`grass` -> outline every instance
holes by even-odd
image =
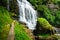
[[[10,28],[10,24],[12,23],[12,19],[10,18],[10,14],[4,7],[0,6],[0,40],[7,40],[7,38]],[[15,40],[31,40],[31,39],[25,31],[24,29],[24,25],[20,24],[17,22],[15,24]]]
[[[24,29],[24,25],[20,24],[17,22],[15,24],[15,40],[31,40],[31,39],[25,31]]]
[[[9,13],[4,7],[0,6],[0,40],[6,40],[9,32],[11,21],[12,23],[12,18],[11,20]]]
[[[11,19],[9,13],[4,7],[0,7],[0,26],[3,25],[10,23],[11,23],[12,20]]]

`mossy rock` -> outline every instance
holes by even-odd
[[[49,23],[46,19],[42,18],[38,18],[38,21],[41,26],[46,29],[53,30],[53,26],[49,24]]]
[[[50,25],[48,21],[44,18],[38,18],[36,29],[35,31],[34,29],[34,34],[37,35],[42,35],[47,34],[51,35],[55,33],[55,31],[52,25]]]
[[[58,37],[54,35],[49,35],[51,36],[47,35],[49,36],[38,36],[37,35],[36,40],[58,40]]]

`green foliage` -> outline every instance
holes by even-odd
[[[57,4],[60,8],[60,0],[57,0]]]
[[[41,26],[46,29],[53,30],[53,26],[51,26],[47,20],[43,18],[38,18],[38,21]]]
[[[44,12],[39,14],[43,14],[39,16],[41,16],[49,21],[50,24],[58,26],[60,25],[60,10],[58,10],[54,12],[54,10],[49,10],[46,5],[41,5],[40,10],[40,11]]]
[[[10,17],[11,15],[12,20],[13,19],[16,17],[17,19],[18,15],[16,14],[11,12]]]
[[[11,19],[8,11],[2,7],[0,7],[0,27],[6,25],[4,24],[9,24],[13,21]]]
[[[0,33],[0,40],[7,40],[8,34],[10,29],[10,25],[8,24],[6,25],[1,28],[0,29],[1,30]]]
[[[52,3],[57,3],[57,0],[28,0],[34,7],[36,10],[41,11],[39,10],[41,7],[41,5],[47,5],[45,4]],[[43,7],[44,7],[45,6],[43,6]]]
[[[60,11],[57,11],[56,14],[56,19],[55,20],[57,25],[59,26],[60,24]]]
[[[49,0],[28,0],[34,7],[36,10],[40,11],[40,7],[43,3],[44,6],[48,1]]]
[[[44,7],[44,13],[43,14],[46,19],[52,24],[56,23],[55,22],[55,16],[51,14],[54,14],[46,7]]]
[[[59,16],[60,18],[60,13],[58,12],[60,8],[58,9],[56,9],[58,10],[54,12],[54,9],[52,10],[48,8],[47,4],[56,4],[57,6],[60,5],[60,0],[28,0],[34,7],[38,12],[39,17],[42,17],[48,20],[50,24],[54,25],[55,27],[55,25],[58,26],[60,25],[60,21]]]
[[[10,25],[12,21],[12,19],[10,17],[9,13],[4,7],[0,7],[0,40],[6,40],[10,27]]]
[[[24,29],[24,25],[20,24],[17,22],[15,24],[15,40],[32,40],[25,31]]]

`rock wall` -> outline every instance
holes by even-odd
[[[18,13],[18,9],[17,0],[10,0],[10,11],[17,13]]]
[[[5,6],[6,8],[7,4],[7,0],[0,0],[0,6]]]

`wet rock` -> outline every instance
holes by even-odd
[[[59,39],[55,36],[49,36],[45,37],[41,36],[37,36],[36,35],[35,40],[57,40]]]
[[[7,0],[0,0],[0,6],[2,6],[6,7],[7,5]]]
[[[17,5],[17,0],[10,0],[9,5],[10,3],[10,11],[14,12],[18,14],[19,10],[18,3]]]
[[[52,4],[47,4],[47,7],[50,9],[58,9],[59,8],[58,5]]]
[[[46,34],[50,34],[51,35],[55,33],[55,31],[53,27],[53,26],[50,25],[48,21],[43,18],[40,18],[38,22],[37,20],[36,30],[34,30],[34,35],[43,34],[43,33]]]

